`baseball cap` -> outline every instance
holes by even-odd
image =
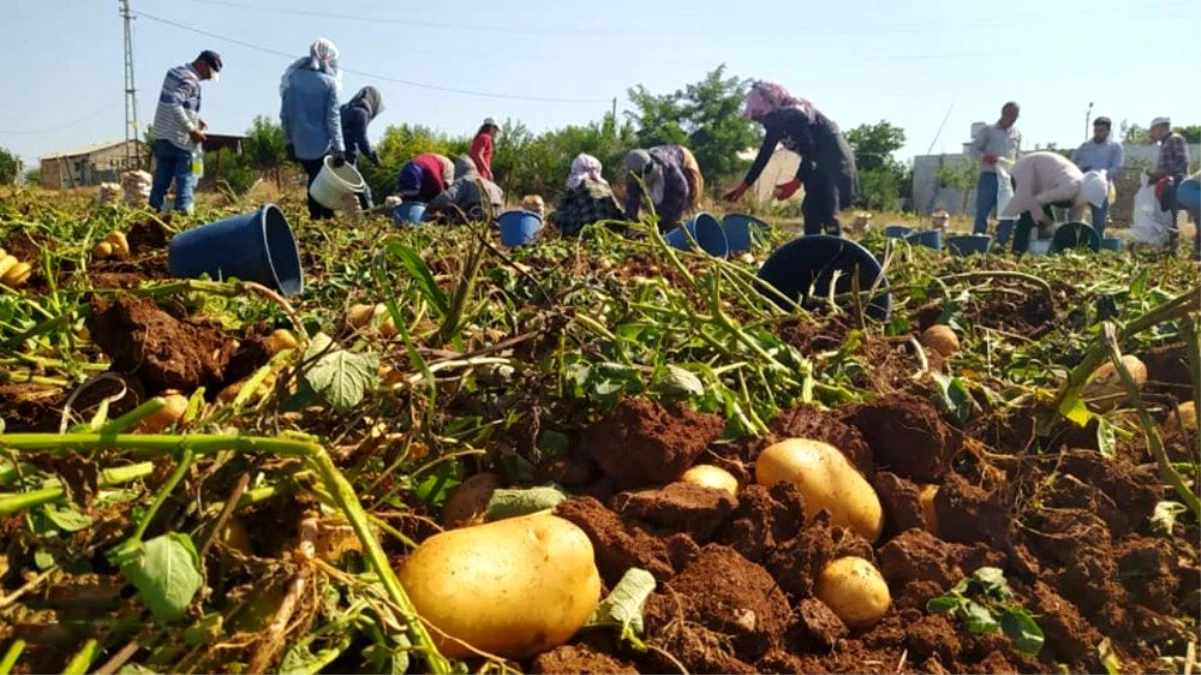
[[[1108,127],[1112,127],[1112,123],[1110,118],[1104,116],[1100,116],[1095,119],[1093,123],[1094,126],[1099,125],[1103,125]]]
[[[204,50],[198,55],[197,60],[204,62],[212,68],[213,70],[218,72],[222,70],[223,64],[222,60],[219,54],[211,50]]]
[[[1170,127],[1171,122],[1170,117],[1157,117],[1153,119],[1150,126],[1153,128],[1157,126],[1164,125],[1169,125]]]
[[[499,126],[496,121],[493,117],[486,117],[483,122],[483,125],[488,126]]]

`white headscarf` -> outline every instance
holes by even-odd
[[[793,108],[799,110],[812,120],[814,116],[814,110],[812,104],[806,99],[793,96],[782,84],[772,81],[759,81],[754,84],[746,96],[745,103],[744,116],[751,118],[758,118],[782,109]]]
[[[595,157],[585,153],[581,153],[572,161],[569,178],[566,183],[567,189],[576,189],[585,179],[590,178],[604,184],[608,184],[602,175],[602,163]]]
[[[339,50],[333,42],[325,38],[320,38],[311,45],[309,56],[298,59],[287,68],[281,79],[280,94],[283,95],[289,87],[292,75],[299,69],[305,69],[323,73],[333,78],[335,82],[336,90],[340,92],[342,81],[342,74],[338,64]]]

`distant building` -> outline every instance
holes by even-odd
[[[129,157],[140,158],[145,156],[142,144],[136,141],[111,141],[86,146],[40,158],[41,186],[51,189],[64,189],[78,187],[96,186],[103,182],[118,182],[121,172],[140,167],[138,158],[130,161]],[[134,144],[131,153],[127,144]]]

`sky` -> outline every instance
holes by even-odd
[[[454,0],[450,2],[355,0],[132,0],[139,124],[150,123],[164,72],[209,48],[220,52],[226,65],[218,83],[205,83],[202,113],[213,133],[242,133],[256,114],[278,115],[280,74],[320,36],[338,44],[345,73],[343,99],[369,83],[380,87],[387,108],[370,128],[373,141],[391,124],[418,123],[456,134],[473,133],[484,116],[519,119],[535,131],[599,119],[617,101],[619,112],[627,109],[626,91],[637,83],[664,94],[696,81],[720,64],[739,77],[779,80],[846,128],[886,119],[904,129],[908,140],[899,157],[960,150],[974,121],[995,121],[1005,100],[1019,101],[1024,147],[1052,143],[1071,148],[1085,139],[1087,111],[1146,126],[1154,116],[1169,115],[1175,124],[1201,124],[1201,87],[1172,72],[1172,63],[1196,65],[1201,6],[1197,0],[1014,0],[1004,3],[922,0],[740,0],[607,0],[595,4],[557,0]],[[38,157],[124,136],[123,32],[118,0],[6,0],[0,39],[12,61],[0,71],[0,145],[15,151],[32,167]]]

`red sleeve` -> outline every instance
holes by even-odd
[[[472,143],[470,154],[473,161],[482,177],[492,181],[493,178],[491,167],[491,163],[493,152],[493,143],[492,138],[489,134],[483,133],[476,136]]]

